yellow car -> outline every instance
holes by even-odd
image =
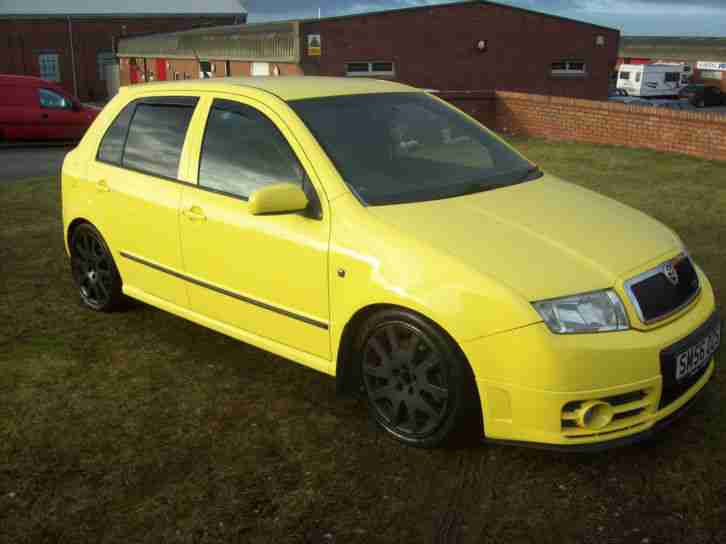
[[[674,232],[643,213],[545,173],[470,117],[428,93],[398,83],[363,79],[292,77],[172,82],[124,88],[102,111],[77,148],[67,155],[62,170],[63,222],[66,247],[82,301],[92,310],[112,311],[126,295],[336,377],[339,391],[365,395],[373,418],[393,437],[413,446],[432,447],[455,438],[476,437],[557,448],[584,449],[627,443],[648,436],[682,412],[713,374],[721,333],[712,287]]]

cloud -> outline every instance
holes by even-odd
[[[724,35],[722,22],[726,16],[726,0],[493,0],[496,2],[572,18],[621,29],[627,34]],[[316,0],[246,0],[250,22],[285,19],[316,18],[320,7],[322,17],[446,3],[452,0]]]

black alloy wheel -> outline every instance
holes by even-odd
[[[120,278],[111,254],[106,244],[97,229],[89,224],[82,224],[75,229],[70,242],[71,260],[71,266],[74,280],[79,290],[81,299],[85,306],[97,311],[110,311],[116,308],[122,299]]]
[[[375,315],[364,328],[358,352],[361,376],[372,416],[386,431],[401,441],[415,446],[434,447],[467,430],[472,431],[470,438],[477,434],[476,430],[468,429],[472,416],[481,414],[471,371],[450,340],[434,326],[414,314],[404,311],[392,310]],[[478,434],[482,435],[480,424]]]

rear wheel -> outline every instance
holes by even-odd
[[[123,298],[121,290],[121,279],[110,251],[99,231],[90,224],[84,223],[75,228],[72,234],[70,242],[71,264],[72,273],[82,301],[85,306],[96,311],[108,312],[118,308]]]
[[[700,99],[697,104],[697,107],[700,108],[704,108],[705,106],[705,101],[704,99]]]
[[[419,447],[435,447],[454,440],[481,438],[481,410],[471,370],[455,344],[433,324],[415,314],[402,310],[386,310],[371,316],[358,335],[355,352],[371,416],[384,430],[402,442]]]

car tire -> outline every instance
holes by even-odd
[[[71,257],[71,268],[74,281],[78,289],[81,301],[85,307],[101,312],[108,312],[118,309],[123,302],[122,285],[121,279],[109,248],[99,231],[92,225],[84,222],[73,230],[69,245]]]
[[[702,99],[698,101],[697,106],[699,108],[703,108],[705,107],[705,103],[704,99]]]
[[[387,309],[372,315],[359,330],[354,345],[354,356],[371,417],[381,427],[391,436],[403,443],[422,448],[433,448],[445,445],[462,444],[481,439],[483,429],[480,404],[472,371],[462,352],[450,337],[428,320],[412,312],[400,309]]]

